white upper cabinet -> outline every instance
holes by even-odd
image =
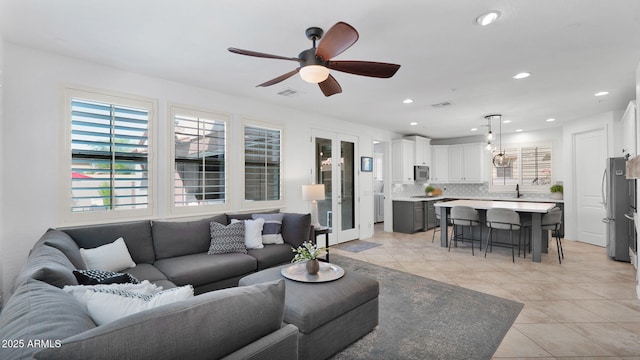
[[[396,183],[409,183],[414,181],[413,167],[414,165],[414,142],[407,139],[392,140],[392,181]]]
[[[414,165],[421,166],[431,166],[431,139],[425,137],[419,136],[409,136],[405,138],[414,142]]]
[[[444,145],[431,145],[432,155],[432,165],[430,169],[430,182],[439,183],[448,182],[449,178],[449,159],[448,146]]]
[[[483,175],[484,163],[484,153],[482,144],[478,143],[472,144],[450,145],[436,145],[432,146],[432,164],[431,181],[439,183],[447,182],[450,183],[480,183],[488,180]]]

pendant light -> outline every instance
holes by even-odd
[[[485,117],[488,121],[488,126],[487,124],[488,129],[487,138],[487,142],[486,149],[490,151],[492,150],[492,142],[495,138],[495,134],[493,134],[491,125],[491,119],[488,115],[487,117]]]
[[[501,139],[502,135],[501,124],[502,124],[501,115],[499,114],[494,115],[489,115],[485,117],[491,120],[495,117],[499,118],[498,119],[500,124],[499,131],[499,153],[493,157],[492,161],[495,167],[502,168],[510,166],[511,161],[506,155],[502,147]]]

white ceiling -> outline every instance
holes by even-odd
[[[502,125],[505,133],[520,129],[527,131],[552,127],[583,117],[612,110],[623,110],[635,96],[635,69],[640,60],[640,0],[397,0],[328,0],[315,3],[297,0],[218,0],[214,1],[130,0],[0,0],[0,25],[4,39],[11,42],[100,63],[118,68],[311,112],[316,112],[405,134],[420,134],[434,139],[474,135],[469,128],[485,125],[484,115],[498,112],[513,123]],[[255,88],[259,84],[294,69],[297,64],[290,61],[256,58],[229,53],[226,48],[234,47],[290,57],[312,46],[303,31],[310,26],[318,26],[326,30],[339,21],[346,21],[360,32],[359,42],[334,59],[389,62],[403,65],[392,79],[380,79],[333,72],[344,93],[325,98],[316,85],[306,83],[296,76],[268,88]],[[477,16],[493,8],[503,14],[495,25],[481,28],[473,22]],[[523,71],[532,72],[532,77],[515,81],[511,76]],[[298,91],[298,96],[285,97],[276,93],[286,89]],[[452,106],[435,109],[432,104],[450,101]],[[594,97],[597,91],[609,91],[606,97]],[[415,102],[406,106],[401,101],[409,96]],[[544,120],[553,117],[558,121],[551,123]]]

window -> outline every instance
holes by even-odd
[[[173,122],[173,204],[174,208],[213,206],[226,204],[227,193],[226,178],[226,124],[230,117],[227,115],[172,106],[170,111]]]
[[[281,201],[281,130],[252,125],[244,125],[244,173],[245,201]]]
[[[154,102],[108,95],[85,91],[67,89],[66,96],[68,146],[70,157],[70,167],[65,176],[70,185],[70,198],[65,199],[71,214],[92,214],[104,218],[104,214],[137,212],[151,214],[150,147],[150,120],[154,111]]]
[[[496,191],[513,191],[518,184],[521,190],[532,191],[547,191],[552,183],[552,148],[550,144],[528,144],[520,146],[507,146],[503,148],[507,157],[511,160],[509,166],[501,168],[497,168],[491,162],[491,178],[490,189]],[[498,152],[498,150],[494,150],[491,155],[493,158]]]

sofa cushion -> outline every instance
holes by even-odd
[[[167,280],[167,277],[159,270],[153,265],[149,264],[137,264],[137,266],[133,268],[125,269],[123,272],[129,273],[140,281],[147,280],[151,282],[155,282],[163,280]]]
[[[257,259],[258,271],[289,262],[293,259],[294,255],[292,246],[288,244],[271,244],[265,245],[263,249],[251,249],[247,250],[249,255]]]
[[[208,254],[217,254],[234,253],[234,252],[246,254],[247,250],[245,246],[245,228],[243,220],[225,226],[216,222],[210,222],[211,237],[211,241]]]
[[[118,271],[136,266],[135,262],[133,261],[122,236],[111,243],[96,247],[97,248],[87,249],[81,248],[80,253],[88,268],[93,269],[97,269],[107,271]]]
[[[50,246],[42,244],[32,249],[22,269],[16,278],[15,283],[16,287],[28,279],[36,279],[55,286],[61,288],[66,285],[74,285],[78,284],[73,272],[75,268],[66,256],[59,250]]]
[[[257,263],[256,259],[248,255],[239,253],[234,253],[210,255],[205,253],[158,260],[154,264],[168,279],[177,285],[183,285],[190,284],[196,287],[207,284],[253,272],[257,270]]]
[[[91,354],[91,360],[115,359],[219,359],[279,329],[282,325],[284,309],[284,282],[280,280],[250,287],[234,288],[211,292],[189,299],[131,315],[64,340],[59,348],[45,349],[36,354],[36,359],[82,359]]]
[[[80,304],[71,296],[62,290],[37,280],[29,279],[18,287],[8,301],[0,314],[0,339],[14,345],[0,349],[0,354],[3,359],[31,359],[34,353],[42,347],[27,346],[30,339],[44,342],[44,346],[56,347],[60,345],[60,341],[64,339],[91,329],[96,326]]]
[[[245,233],[244,236],[245,245],[246,249],[262,249],[264,246],[262,242],[262,231],[264,223],[264,219],[249,220],[245,220],[231,219],[231,224],[238,222],[244,222]]]
[[[120,237],[124,239],[132,258],[135,263],[147,263],[152,264],[155,258],[150,221],[133,222],[109,224],[86,226],[60,229],[71,236],[80,248],[90,249],[107,244],[112,242]]]
[[[282,236],[285,242],[292,245],[297,248],[297,247],[302,245],[302,243],[309,240],[311,229],[311,214],[284,213],[282,228]]]
[[[80,248],[74,240],[69,235],[62,231],[55,229],[49,229],[41,238],[38,242],[42,242],[43,244],[48,245],[62,251],[77,269],[86,269],[86,265],[80,253]]]
[[[218,215],[213,217],[195,221],[153,221],[152,226],[153,239],[156,259],[161,259],[186,255],[206,252],[209,247],[211,239],[210,234],[210,223],[213,221],[226,225],[227,221],[226,215]]]

